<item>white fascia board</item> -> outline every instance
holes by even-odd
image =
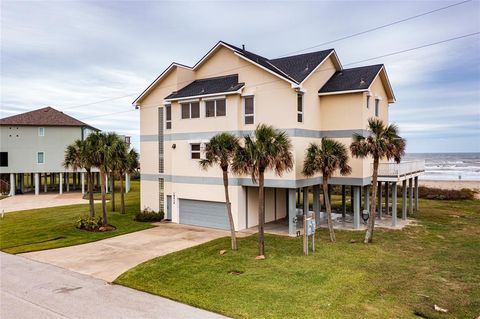
[[[177,101],[179,102],[188,100],[189,101],[195,100],[197,101],[202,98],[215,97],[219,97],[220,99],[223,95],[224,98],[226,95],[241,94],[243,87],[236,91],[227,92],[223,92],[208,94],[192,96],[184,97],[180,98],[164,99],[164,102],[170,102]]]
[[[298,83],[296,83],[284,77],[283,77],[276,73],[251,60],[238,53],[235,51],[234,50],[234,54],[243,59],[262,69],[275,76],[293,85],[292,86],[298,86]]]
[[[375,76],[370,85],[368,88],[368,91],[371,91],[371,86],[372,86],[374,82],[383,70],[387,84],[388,90],[389,90],[391,95],[392,95],[392,99],[389,99],[388,102],[391,103],[395,103],[396,100],[389,80],[384,67],[383,65],[381,68]]]
[[[317,65],[314,70],[310,72],[307,76],[299,85],[300,86],[313,74],[317,71],[317,70],[327,59],[333,55],[335,55],[335,57],[340,66],[340,69],[342,69],[340,62],[338,59],[338,57],[336,57],[335,50],[331,50],[333,51],[331,52]]]
[[[366,89],[358,89],[360,90],[354,90],[338,91],[332,92],[320,93],[317,95],[321,96],[332,95],[342,94],[355,93],[367,92],[370,90]]]

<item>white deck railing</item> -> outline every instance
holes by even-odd
[[[379,163],[378,176],[394,177],[398,177],[425,171],[425,160],[417,160],[415,161],[410,161],[398,163]]]

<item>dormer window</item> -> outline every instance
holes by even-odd
[[[200,110],[199,103],[200,102],[197,101],[193,102],[189,102],[181,103],[181,118],[184,119],[199,118],[200,116]]]
[[[303,95],[302,93],[298,93],[297,96],[297,122],[302,123],[303,121]]]

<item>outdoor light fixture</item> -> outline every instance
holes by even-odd
[[[176,144],[172,144],[172,149],[176,149]]]

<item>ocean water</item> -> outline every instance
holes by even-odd
[[[420,177],[420,179],[427,180],[455,180],[480,181],[480,153],[409,153],[404,156],[403,161],[414,160],[420,159],[425,160],[425,174]]]

